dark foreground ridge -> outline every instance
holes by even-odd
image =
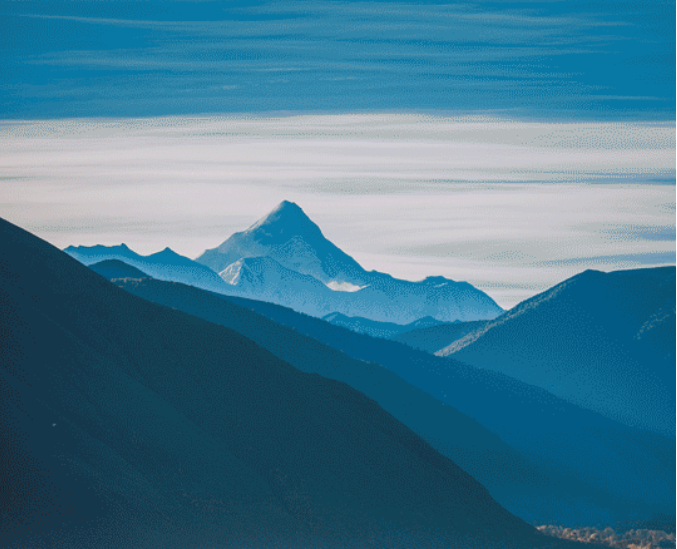
[[[3,310],[0,325],[0,427],[6,438],[0,458],[2,485],[13,487],[0,502],[2,547],[192,548],[205,547],[566,547],[565,543],[544,536],[500,507],[480,484],[366,397],[345,384],[301,372],[230,329],[134,297],[36,237],[0,219],[0,300]]]

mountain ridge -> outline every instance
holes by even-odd
[[[407,383],[393,373],[378,364],[359,361],[296,330],[276,323],[246,308],[223,299],[219,296],[179,284],[147,279],[143,280],[116,280],[115,284],[135,295],[233,329],[304,372],[314,372],[329,378],[344,382],[375,400],[386,410],[425,439],[435,448],[486,484],[490,484],[493,497],[499,491],[504,494],[508,485],[516,492],[533,490],[540,493],[550,484],[565,483],[561,479],[549,477],[495,435],[467,416]]]
[[[449,324],[436,325],[413,329],[393,336],[389,339],[403,343],[416,349],[422,350],[433,354],[437,352],[469,334],[475,332],[483,327],[486,321],[472,321]]]
[[[9,398],[0,399],[0,421],[13,430],[12,453],[2,452],[3,471],[20,470],[28,490],[13,494],[15,507],[0,506],[4,527],[0,535],[5,546],[136,548],[176,548],[190,546],[257,547],[275,545],[282,547],[410,547],[452,543],[469,547],[574,547],[544,536],[494,503],[485,488],[384,411],[375,402],[345,384],[301,372],[234,331],[130,295],[35,236],[0,219],[0,289],[5,307],[5,322],[0,322],[0,391]]]
[[[572,404],[538,387],[530,385],[501,373],[475,367],[451,358],[438,357],[394,341],[370,337],[275,304],[232,296],[219,297],[256,312],[280,324],[291,327],[356,359],[382,365],[410,384],[423,390],[442,402],[475,419],[511,446],[525,455],[592,483],[602,492],[609,490],[615,495],[611,506],[625,509],[620,516],[644,506],[674,516],[674,493],[670,487],[675,483],[675,460],[674,441],[649,431],[629,427],[600,414]],[[588,517],[580,526],[590,525],[589,518],[594,515],[600,524],[609,523],[609,514],[588,507],[582,511],[571,502],[548,510],[545,501],[524,501],[521,508],[526,514],[541,515],[552,511],[554,519],[564,513],[568,522],[578,522],[577,517]],[[562,520],[547,520],[552,524]]]
[[[231,287],[227,284],[215,273],[206,267],[190,259],[175,252],[168,247],[158,252],[144,256],[135,252],[124,244],[113,246],[96,245],[92,246],[68,246],[63,251],[86,266],[106,260],[119,260],[159,280],[170,280],[177,281],[212,291],[224,293],[231,291]]]
[[[117,259],[109,259],[94,263],[89,265],[89,268],[108,279],[127,278],[144,278],[149,276],[139,269],[131,266],[129,264]]]
[[[666,436],[675,437],[675,399],[673,390],[675,379],[675,266],[615,271],[609,273],[587,270],[522,303],[438,352],[439,356],[452,356],[467,363],[501,372],[551,391],[561,397],[629,424],[651,429]]]
[[[236,330],[303,371],[319,373],[324,376],[345,382],[374,399],[397,418],[419,434],[439,451],[452,459],[484,484],[504,507],[531,523],[582,526],[570,511],[577,507],[586,508],[585,516],[590,520],[600,520],[605,515],[599,511],[607,506],[618,513],[620,508],[617,494],[596,483],[588,485],[577,476],[563,474],[560,469],[515,450],[476,419],[468,420],[467,412],[459,412],[451,400],[443,403],[381,365],[374,357],[355,359],[337,350],[342,346],[335,344],[328,350],[307,325],[294,327],[277,323],[255,312],[257,302],[240,303],[238,298],[225,298],[175,283],[147,280],[118,280],[115,284],[140,297],[175,308]],[[523,385],[513,397],[529,401],[539,394],[538,401],[529,405],[531,415],[550,412],[567,404],[549,395],[544,398],[539,390],[529,389]],[[575,439],[590,440],[591,433],[578,425],[569,433],[561,433],[569,447]],[[487,393],[487,386],[471,391],[465,380],[456,378],[455,382],[474,400]],[[569,404],[568,415],[572,418],[585,412]],[[585,424],[600,423],[600,417],[590,412]],[[556,438],[562,424],[558,422],[549,427]],[[501,387],[501,376],[491,376],[491,385]],[[619,426],[601,421],[607,430],[617,430]],[[584,446],[575,448],[583,457],[587,455]],[[364,337],[358,336],[364,349],[369,344]],[[522,426],[529,437],[530,427],[526,424]],[[344,328],[331,326],[330,330],[338,332]],[[647,497],[647,489],[636,488]],[[607,452],[618,451],[612,444]],[[526,400],[524,390],[531,393]],[[634,444],[629,438],[624,444]],[[556,511],[568,507],[568,512]],[[314,323],[319,321],[306,317]],[[495,415],[503,414],[497,409]]]
[[[311,276],[333,292],[331,294],[311,283],[307,283],[303,293],[314,292],[323,303],[316,309],[302,307],[285,295],[286,287],[274,289],[275,282],[266,282],[268,300],[318,317],[334,311],[350,316],[361,316],[378,321],[388,321],[405,324],[424,316],[432,316],[442,321],[487,319],[504,312],[489,296],[466,282],[459,282],[438,276],[414,282],[397,279],[385,273],[365,270],[351,257],[325,238],[320,229],[295,203],[283,201],[270,213],[245,230],[234,234],[220,245],[203,253],[196,261],[225,276],[237,287],[237,283],[227,270],[241,267],[254,258],[266,257],[276,262],[281,268],[300,274],[299,285],[302,277]],[[280,268],[270,262],[268,266],[273,280]],[[257,298],[255,292],[245,290],[242,295]]]
[[[397,335],[420,327],[447,324],[428,316],[422,317],[408,324],[401,324],[378,321],[374,321],[363,317],[355,316],[350,317],[337,312],[333,312],[321,318],[335,325],[342,326],[358,333],[364,333],[374,337],[391,338]]]

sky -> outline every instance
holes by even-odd
[[[142,0],[4,0],[0,6],[0,91],[0,116],[11,119],[98,116],[149,116],[222,112],[242,113],[283,111],[304,112],[422,111],[483,112],[544,119],[675,120],[675,2],[620,0],[434,2],[356,1],[328,2],[277,1],[273,2]]]
[[[169,247],[193,258],[259,219],[283,199],[296,201],[334,243],[368,267],[417,281],[431,274],[470,281],[506,308],[588,267],[606,270],[675,263],[675,3],[615,1],[431,2],[235,2],[155,0],[5,0],[0,6],[0,215],[62,248],[71,244],[127,244],[141,254]]]
[[[675,129],[672,123],[525,122],[474,116],[450,118],[410,114],[335,114],[276,117],[226,116],[202,118],[178,117],[127,120],[63,120],[14,123],[0,126],[0,175],[3,179],[0,215],[63,248],[69,245],[126,244],[139,253],[151,253],[167,247],[193,258],[264,216],[284,199],[297,202],[328,238],[366,267],[416,281],[435,274],[469,282],[484,290],[505,308],[589,267],[605,270],[675,263]]]

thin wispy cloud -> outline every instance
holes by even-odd
[[[414,109],[437,111],[514,110],[522,116],[546,119],[670,120],[674,118],[674,60],[660,54],[673,44],[660,2],[637,8],[626,4],[612,8],[546,2],[483,4],[329,3],[280,2],[222,8],[210,3],[164,4],[160,20],[153,1],[136,10],[125,9],[125,2],[107,1],[105,17],[88,3],[52,2],[49,6],[30,0],[0,8],[0,13],[16,30],[6,36],[8,47],[0,56],[6,83],[20,88],[0,101],[1,117],[128,116],[189,113],[302,111],[308,112],[403,111]],[[262,74],[269,71],[293,73],[287,82],[270,82]],[[239,85],[249,93],[219,95],[232,85]],[[67,90],[85,88],[90,101],[84,102],[78,92],[69,97]],[[184,92],[188,89],[201,90],[193,102]],[[27,40],[32,34],[46,37],[39,42]]]
[[[613,269],[670,262],[674,254],[675,126],[668,123],[541,123],[486,116],[447,117],[415,114],[186,117],[8,123],[0,126],[0,176],[2,180],[0,216],[33,230],[62,248],[71,244],[116,244],[122,241],[141,252],[151,253],[167,246],[192,257],[249,225],[283,199],[297,201],[322,228],[327,236],[368,267],[412,279],[436,273],[480,286],[506,307],[587,268]]]

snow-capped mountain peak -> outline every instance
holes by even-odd
[[[418,282],[399,280],[389,275],[375,271],[367,272],[352,258],[327,239],[316,224],[293,202],[283,201],[267,215],[243,231],[234,234],[219,246],[206,251],[197,261],[218,273],[233,291],[245,296],[275,302],[315,316],[323,316],[333,311],[352,316],[362,316],[375,320],[406,324],[425,316],[433,316],[440,320],[472,320],[492,318],[503,312],[491,298],[468,284],[451,280],[441,276],[430,277]]]
[[[196,260],[219,273],[240,259],[250,257],[270,257],[286,268],[315,278],[326,284],[331,283],[339,284],[348,283],[352,286],[364,286],[370,278],[357,262],[324,237],[320,229],[296,203],[283,201],[267,215],[244,231],[236,233],[216,248],[208,250]]]
[[[247,234],[255,234],[260,238],[267,240],[282,242],[288,240],[294,236],[300,236],[308,238],[324,238],[319,228],[305,213],[296,203],[286,201],[283,201],[267,215],[259,220],[244,232]]]

